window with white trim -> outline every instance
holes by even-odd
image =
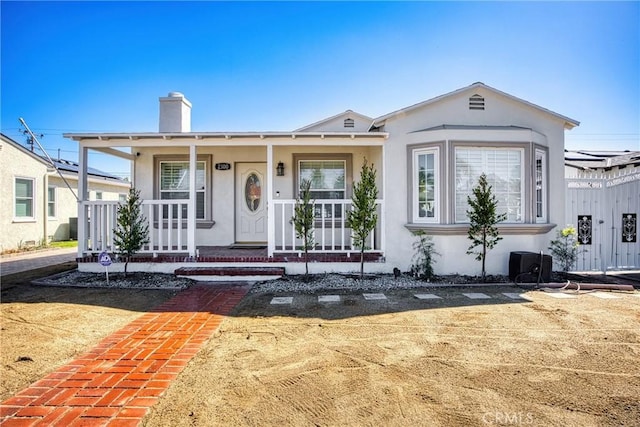
[[[546,152],[542,150],[536,149],[535,152],[535,219],[537,223],[547,223],[547,190],[546,181],[547,171]]]
[[[472,196],[473,188],[477,186],[479,176],[484,172],[492,192],[498,202],[497,209],[498,214],[504,213],[508,216],[505,222],[516,223],[523,223],[523,200],[524,196],[523,181],[523,150],[519,148],[469,147],[455,147],[455,219],[456,223],[465,223],[469,221],[467,213],[469,207],[467,198]]]
[[[437,222],[439,219],[438,193],[439,195],[438,170],[438,149],[419,149],[414,151],[413,158],[413,196],[413,222]]]
[[[311,198],[317,201],[324,200],[338,200],[346,198],[346,160],[300,160],[298,163],[298,186],[305,180],[311,181]],[[318,217],[330,218],[334,217],[338,218],[342,217],[342,207],[329,204],[324,204],[324,213],[322,213],[322,208],[316,204],[315,216]]]
[[[56,216],[56,187],[54,186],[49,186],[48,188],[47,199],[47,209],[48,217],[51,218],[55,218]]]
[[[311,195],[312,199],[345,199],[346,184],[345,180],[346,174],[346,162],[343,160],[301,160],[299,163],[299,180],[300,184],[304,180],[309,180],[311,183]]]
[[[29,219],[35,219],[34,214],[34,203],[35,181],[33,178],[15,178],[14,187],[14,193],[15,197],[14,204],[14,214],[15,218],[24,220]]]
[[[189,162],[179,161],[160,161],[159,166],[159,187],[160,199],[168,200],[173,199],[189,199],[189,193],[190,189],[189,182]],[[205,219],[206,187],[206,161],[197,161],[196,170],[196,219]],[[187,219],[187,211],[185,206],[182,213],[182,219]],[[177,218],[177,208],[174,207],[173,218]],[[164,213],[166,218],[167,213],[166,208]]]

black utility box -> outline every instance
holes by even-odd
[[[552,257],[549,255],[542,255],[542,264],[541,261],[541,254],[532,252],[520,251],[510,253],[509,264],[509,279],[521,283],[532,283],[537,282],[540,268],[541,266],[542,270],[540,277],[541,281],[546,282],[551,282],[552,264]]]

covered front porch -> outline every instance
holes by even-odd
[[[369,237],[365,250],[368,262],[384,260],[385,241],[384,224],[384,133],[301,133],[228,133],[74,134],[68,136],[79,142],[80,159],[79,200],[78,211],[78,257],[81,262],[89,262],[102,251],[117,254],[118,250],[114,242],[118,201],[88,200],[86,181],[88,151],[93,150],[127,159],[131,162],[131,185],[140,191],[143,216],[149,230],[149,241],[139,252],[138,259],[145,263],[201,262],[210,263],[287,263],[304,261],[303,252],[292,221],[300,181],[309,175],[321,183],[314,189],[315,233],[315,246],[309,250],[311,262],[359,262],[360,248],[355,247],[346,220],[346,214],[351,208],[351,190],[354,182],[358,181],[360,167],[365,160],[373,164],[378,173],[379,198],[376,204],[378,224]],[[330,182],[329,188],[322,188],[323,182]]]

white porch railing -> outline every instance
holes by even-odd
[[[188,243],[189,233],[195,233],[195,230],[189,230],[187,220],[189,213],[189,200],[142,200],[142,215],[149,227],[149,242],[138,253],[162,253],[191,252]],[[117,207],[120,202],[114,201],[85,201],[81,202],[81,209],[85,209],[86,224],[78,224],[79,228],[84,227],[85,233],[79,233],[79,245],[82,253],[96,253],[104,251],[115,252],[117,249],[114,242],[114,231],[117,225]]]
[[[316,200],[314,207],[316,219],[314,233],[315,247],[308,252],[323,253],[359,253],[360,249],[354,246],[350,228],[348,228],[346,212],[351,209],[352,199],[342,199],[338,200]],[[275,220],[273,241],[269,241],[270,253],[293,252],[302,253],[302,240],[296,237],[295,227],[292,220],[296,201],[292,199],[285,200],[273,200]],[[383,200],[376,200],[376,211],[378,215],[378,222],[375,228],[370,234],[365,245],[365,252],[384,252],[383,231],[384,227],[383,205]]]

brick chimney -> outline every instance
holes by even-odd
[[[160,104],[159,113],[159,132],[172,133],[187,132],[191,132],[191,103],[186,99],[182,93],[178,92],[170,92],[167,97],[159,97]]]

